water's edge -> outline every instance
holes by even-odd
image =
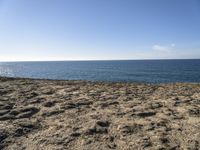
[[[200,82],[172,82],[162,83],[140,82],[135,82],[119,81],[101,81],[85,80],[69,80],[53,79],[37,78],[30,78],[18,77],[14,77],[0,76],[0,81],[8,81],[21,80],[38,81],[56,82],[78,82],[88,83],[107,84],[122,84],[133,85],[131,84],[140,85],[168,85],[185,84],[190,84],[199,85],[200,83]]]

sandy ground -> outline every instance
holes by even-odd
[[[87,82],[83,81],[57,81],[39,80],[0,78],[0,149],[11,150],[9,149],[18,150],[26,149],[41,150],[59,150],[63,149],[76,150],[100,150],[115,149],[130,150],[139,149],[162,150],[166,149],[171,150],[200,150],[200,84],[179,83],[175,84],[142,84]]]

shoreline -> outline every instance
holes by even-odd
[[[31,80],[35,81],[33,80],[44,81],[53,81],[57,82],[55,81],[62,82],[84,82],[95,83],[99,84],[97,83],[108,84],[130,84],[147,85],[163,85],[180,84],[200,84],[200,82],[155,82],[157,83],[153,82],[146,82],[140,81],[142,82],[136,81],[112,81],[90,80],[72,80],[68,79],[70,80],[64,79],[55,79],[41,78],[37,78],[21,77],[14,77],[4,76],[0,76],[0,81],[5,80]]]
[[[183,149],[200,149],[200,143],[200,84],[198,83],[165,83],[160,84],[138,83],[110,82],[71,80],[30,79],[26,78],[0,77],[0,149],[14,149],[18,150],[23,149],[92,149],[126,149],[145,149],[149,150],[158,149],[172,149],[176,150]]]

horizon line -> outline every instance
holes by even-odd
[[[157,58],[153,59],[154,58],[150,59],[146,58],[148,59],[143,58],[145,59],[85,59],[69,60],[15,60],[11,61],[13,60],[3,61],[0,60],[0,62],[56,62],[71,61],[132,61],[139,60],[137,61],[146,60],[199,60],[200,58],[163,58],[155,59]]]

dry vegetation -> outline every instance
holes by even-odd
[[[196,150],[200,149],[200,84],[186,84],[182,83],[172,84],[142,84],[87,82],[83,81],[58,81],[19,79],[5,78],[0,78],[0,149],[13,149],[17,150],[28,149],[38,150],[45,149],[49,150],[66,149],[89,150],[122,149],[127,150],[138,149],[142,149],[163,150],[161,149],[177,150],[181,149]]]

